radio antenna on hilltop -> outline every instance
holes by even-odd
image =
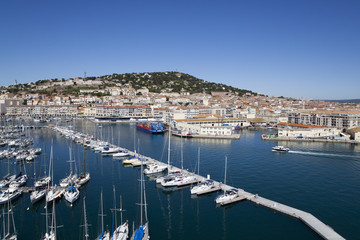
[[[84,72],[84,80],[86,80],[86,72]]]

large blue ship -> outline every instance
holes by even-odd
[[[159,122],[140,122],[142,123],[137,123],[137,128],[145,131],[148,132],[153,133],[151,134],[163,133],[167,130],[166,129],[165,125]]]

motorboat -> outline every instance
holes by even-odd
[[[163,164],[151,163],[153,164],[148,164],[146,169],[144,170],[144,174],[146,174],[146,175],[159,173],[165,171],[168,167],[167,165]]]
[[[209,179],[205,181],[191,188],[190,192],[192,193],[190,194],[197,194],[201,192],[202,192],[215,188],[215,185],[213,180],[212,180]]]
[[[282,146],[279,145],[279,146],[272,147],[272,151],[282,152],[286,152],[290,151],[290,149],[286,147]]]
[[[103,148],[100,152],[102,154],[111,154],[118,153],[121,149],[119,147],[115,147],[107,146]]]
[[[116,158],[126,157],[130,155],[128,152],[124,151],[119,150],[121,151],[112,154],[113,157]]]
[[[135,162],[140,161],[140,159],[135,156],[131,156],[133,157],[129,157],[128,159],[124,159],[122,162],[124,165],[131,164]]]

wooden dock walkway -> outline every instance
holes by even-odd
[[[344,240],[344,238],[337,233],[329,226],[325,224],[311,214],[295,208],[273,201],[251,193],[245,191],[239,188],[238,189],[238,197],[230,201],[226,202],[220,205],[225,205],[241,201],[245,199],[262,206],[298,219],[310,228],[320,236],[325,239],[330,240]],[[202,182],[208,180],[208,179],[204,177],[190,172],[186,170],[183,170],[174,166],[170,165],[170,171],[180,171],[187,174],[193,174],[195,177],[197,182]],[[217,190],[207,191],[197,195],[205,194],[208,193],[222,190],[223,191],[229,190],[234,188],[234,187],[227,185],[214,181],[216,189]],[[136,155],[138,157],[144,157],[152,162],[157,163],[163,165],[167,165],[167,164],[145,156],[136,153],[124,148],[120,149],[127,151],[132,155]]]

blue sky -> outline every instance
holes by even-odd
[[[89,77],[115,73],[163,71],[178,71],[188,73],[202,79],[213,82],[219,82],[272,96],[284,96],[313,99],[341,99],[360,98],[360,1],[316,0],[291,1],[287,0],[209,1],[186,0],[178,1],[166,1],[76,0],[1,0],[0,5],[0,85],[8,85],[13,83],[15,79],[20,83],[34,82],[42,79],[80,77],[86,71]]]

